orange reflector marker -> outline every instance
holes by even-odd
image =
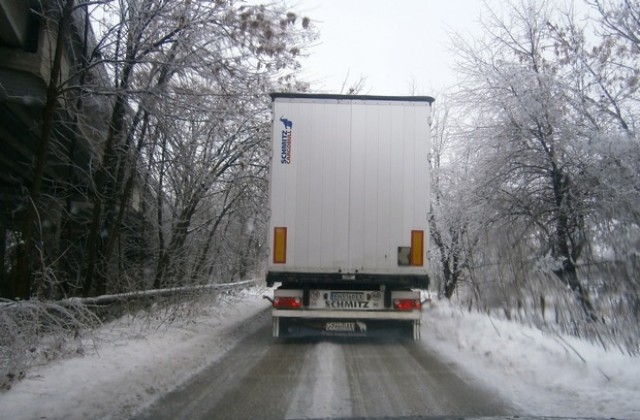
[[[274,227],[274,232],[273,255],[273,263],[278,264],[286,264],[287,233],[287,227]]]
[[[411,249],[410,264],[413,266],[424,266],[424,231],[420,230],[411,230]]]
[[[275,297],[273,301],[273,307],[279,309],[299,309],[301,306],[301,299],[298,297]]]
[[[394,299],[394,308],[400,311],[404,311],[421,310],[421,303],[419,299]]]

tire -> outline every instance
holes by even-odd
[[[412,331],[413,329],[413,340],[416,341],[420,341],[421,339],[421,324],[420,320],[416,320],[412,322],[413,326]]]

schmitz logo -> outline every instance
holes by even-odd
[[[325,327],[326,331],[331,332],[356,332],[356,322],[328,322]]]
[[[281,116],[280,120],[284,124],[284,129],[282,130],[281,147],[281,164],[291,164],[292,133],[293,122]]]
[[[332,321],[326,323],[325,328],[326,333],[356,333],[367,334],[367,327],[365,323],[360,321],[350,322]]]

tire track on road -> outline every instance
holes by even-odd
[[[443,416],[451,415],[470,416],[491,416],[515,414],[515,410],[491,393],[467,378],[453,366],[444,362],[423,344],[407,340],[360,338],[321,338],[298,340],[272,340],[270,318],[266,311],[248,321],[257,323],[249,334],[217,362],[206,368],[185,385],[163,397],[138,419],[228,419],[251,418],[270,419],[376,417]]]
[[[147,410],[135,418],[140,419],[222,419],[265,418],[281,419],[285,417],[287,409],[297,387],[307,354],[313,347],[315,343],[299,343],[282,341],[274,342],[271,336],[271,320],[267,310],[246,322],[259,324],[256,330],[243,339],[222,358],[196,375],[187,383],[162,397]]]

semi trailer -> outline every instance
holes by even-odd
[[[426,259],[428,243],[428,217],[430,190],[428,163],[432,98],[427,96],[376,96],[272,93],[273,111],[272,155],[270,171],[270,194],[269,255],[266,282],[269,287],[277,286],[271,299],[273,337],[309,335],[372,335],[397,331],[419,340],[422,310],[421,291],[429,287]]]

